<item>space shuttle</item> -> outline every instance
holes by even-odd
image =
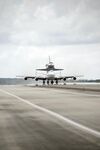
[[[53,62],[51,62],[50,57],[49,55],[49,63],[45,65],[46,67],[47,68],[37,69],[35,70],[40,71],[47,71],[45,72],[54,71],[60,71],[65,69],[55,68],[55,67]]]

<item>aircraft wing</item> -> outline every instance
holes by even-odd
[[[41,80],[46,80],[50,78],[46,77],[41,77],[31,76],[28,76],[24,77],[24,80],[31,79],[35,79],[36,81]],[[76,80],[76,77],[74,76],[63,76],[61,77],[54,77],[54,80],[64,80],[65,81],[66,79],[73,78],[71,79]]]
[[[42,71],[48,71],[48,69],[37,69],[35,70]]]
[[[35,76],[27,76],[23,78],[25,79],[23,80],[31,79],[35,79]]]
[[[64,78],[69,79],[67,78],[71,79],[70,78],[74,80],[78,79],[75,77],[77,76],[68,76]]]
[[[74,76],[63,76],[61,77],[55,77],[52,79],[51,80],[63,80],[61,79],[65,80],[69,78],[73,78],[71,79],[76,80],[76,77]],[[50,78],[48,77],[35,77],[35,80],[48,80],[49,79],[50,80]]]
[[[36,81],[41,80],[46,80],[48,78],[44,77],[41,77],[31,76],[28,76],[24,77],[24,80],[31,79],[35,79]]]
[[[35,79],[36,81],[41,80],[46,80],[48,78],[44,77],[36,77]]]
[[[54,79],[58,80],[62,80],[66,81],[66,79],[71,79],[76,80],[76,76],[63,76],[61,77],[57,77]]]
[[[65,81],[67,79],[71,79],[76,80],[78,76],[79,77],[83,77],[83,75],[77,75],[73,76],[65,76],[61,78]]]
[[[58,69],[54,68],[53,71],[60,71],[65,69]]]

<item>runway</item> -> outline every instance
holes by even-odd
[[[39,87],[17,86],[0,86],[0,150],[58,150],[100,150],[100,92],[92,91],[82,91],[69,89],[43,88]]]

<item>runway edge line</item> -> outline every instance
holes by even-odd
[[[1,92],[11,96],[29,105],[37,109],[50,115],[57,118],[58,119],[63,121],[77,128],[78,129],[79,129],[88,133],[96,137],[100,138],[100,132],[95,130],[83,125],[73,121],[68,118],[65,117],[57,113],[47,109],[39,106],[33,103],[29,102],[29,101],[22,98],[16,95],[4,90],[0,89]]]

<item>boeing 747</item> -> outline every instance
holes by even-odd
[[[66,81],[66,79],[71,79],[76,80],[76,76],[56,76],[54,73],[54,71],[60,71],[65,69],[61,69],[55,68],[55,67],[53,63],[53,62],[50,61],[50,57],[49,59],[49,63],[47,65],[46,63],[46,68],[42,69],[37,69],[35,70],[41,71],[45,71],[48,73],[44,76],[40,75],[42,76],[27,76],[23,78],[26,80],[30,78],[35,80],[36,81],[42,80],[44,85],[47,81],[47,84],[52,83],[50,84],[54,84],[54,81],[57,85],[59,83],[57,82],[61,80]]]

